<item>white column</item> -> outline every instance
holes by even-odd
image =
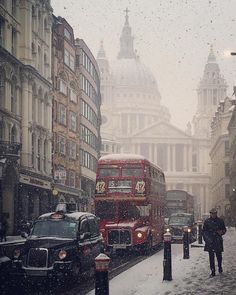
[[[172,148],[173,162],[173,170],[175,173],[176,169],[176,161],[175,163],[176,159],[176,151],[175,145],[176,144],[172,145],[173,150]]]
[[[190,145],[188,150],[189,164],[189,172],[192,172],[192,145]]]
[[[184,144],[183,149],[183,171],[186,172],[187,170],[187,148],[186,144]]]
[[[170,144],[168,144],[167,147],[167,170],[168,172],[171,171],[171,161],[170,148]]]

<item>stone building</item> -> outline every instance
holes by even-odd
[[[230,224],[235,226],[236,224],[236,110],[235,105],[236,100],[234,98],[231,103],[235,106],[233,107],[232,108],[232,115],[229,122],[228,126],[229,138],[229,173],[230,185],[229,190],[230,214],[230,218],[229,222]],[[236,90],[235,88],[234,91]]]
[[[211,49],[204,72],[203,78],[198,89],[198,102],[197,111],[193,121],[193,131],[190,122],[185,132],[171,124],[169,110],[161,104],[161,97],[156,80],[152,73],[141,61],[134,50],[132,34],[127,12],[120,39],[120,50],[116,62],[112,65],[108,62],[102,43],[98,53],[97,60],[100,67],[102,104],[101,108],[102,122],[101,130],[102,142],[101,155],[113,152],[124,152],[141,154],[154,163],[162,167],[165,172],[167,184],[167,189],[184,189],[195,196],[196,212],[198,217],[210,207],[210,192],[209,188],[210,180],[209,152],[210,148],[210,124],[212,116],[220,100],[225,97],[226,89],[225,81],[220,75],[213,51]]]
[[[2,167],[1,211],[7,218],[10,233],[17,231],[18,223],[21,219],[32,219],[40,213],[48,202],[51,190],[51,120],[52,104],[50,91],[51,87],[51,37],[52,9],[49,0],[38,1],[18,0],[11,1],[1,0],[0,6],[0,119],[2,147],[6,140],[8,143],[7,154],[11,156],[4,160],[4,154],[1,149]],[[20,160],[17,160],[17,148],[13,149],[15,143],[19,143],[21,148]]]
[[[76,58],[76,50],[73,29],[64,18],[54,16],[53,20],[52,41],[52,68],[53,90],[53,171],[53,190],[54,202],[66,202],[80,204],[81,191],[80,186],[80,174],[79,147],[80,141],[79,136],[80,90],[79,77],[75,62]]]
[[[217,207],[219,215],[225,216],[226,220],[228,221],[230,214],[230,177],[230,163],[229,158],[230,152],[229,137],[229,133],[227,128],[232,115],[233,108],[232,101],[226,96],[225,100],[220,102],[214,116],[212,120],[211,127],[212,132],[211,137],[211,148],[210,153],[212,173],[211,177],[212,207]]]

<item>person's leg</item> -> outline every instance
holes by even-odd
[[[215,274],[215,262],[214,251],[210,250],[212,251],[209,251],[209,260],[210,264],[211,274],[213,277]]]
[[[222,252],[216,252],[216,254],[218,265],[219,273],[222,273],[223,272],[222,265]]]

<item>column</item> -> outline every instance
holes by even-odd
[[[187,147],[185,143],[183,146],[183,171],[186,172],[187,170]]]
[[[189,164],[189,172],[192,172],[192,145],[189,145],[188,154],[188,159],[189,161],[188,160]]]
[[[167,171],[170,172],[171,170],[171,156],[170,152],[171,152],[170,148],[170,144],[168,144],[167,147]]]
[[[157,144],[155,144],[154,147],[154,162],[157,166]]]
[[[175,143],[172,147],[172,156],[173,170],[175,173],[176,169],[176,154]]]
[[[29,101],[28,82],[28,76],[27,78],[26,74],[23,74],[21,78],[22,78],[22,111],[23,109],[22,116],[22,165],[28,167],[29,167],[29,156],[28,158],[29,149],[28,151],[29,145],[29,131],[28,127],[29,117]]]

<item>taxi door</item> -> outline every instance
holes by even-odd
[[[92,247],[92,252],[93,260],[100,254],[102,245],[102,237],[99,230],[99,227],[97,219],[95,216],[89,216],[88,219],[91,234],[91,238],[90,240]]]
[[[92,251],[91,236],[88,219],[86,217],[81,220],[79,228],[79,243],[80,261],[82,269],[85,270],[90,268],[93,262],[92,259]]]

